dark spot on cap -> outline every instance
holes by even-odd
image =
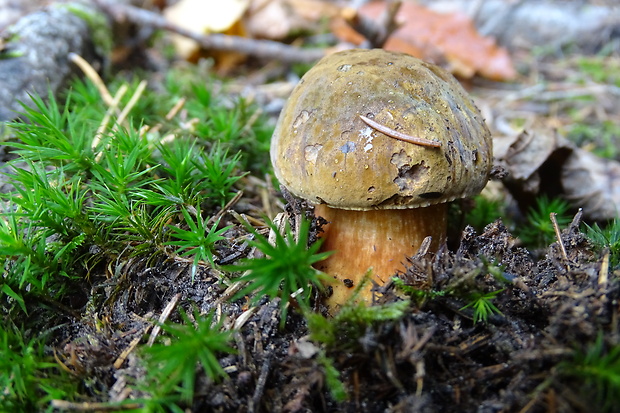
[[[344,64],[338,67],[337,66],[337,70],[343,72],[347,72],[351,69],[352,65],[350,64]]]
[[[390,206],[399,205],[407,205],[411,203],[412,196],[401,196],[397,194],[395,194],[374,206],[380,209],[387,207],[388,210]]]
[[[353,288],[354,286],[354,282],[350,279],[344,279],[343,281],[344,285],[348,288]]]
[[[340,147],[341,152],[345,154],[351,153],[351,152],[355,151],[355,143],[350,141],[347,141],[344,145]]]
[[[440,192],[428,192],[426,193],[420,194],[419,197],[423,199],[435,199],[439,198],[444,194]]]
[[[400,191],[409,191],[410,189],[415,187],[416,183],[422,181],[428,173],[430,168],[425,165],[424,161],[413,165],[399,163],[404,161],[401,159],[396,159],[393,155],[391,163],[396,165],[398,168],[398,176],[392,181],[398,186]],[[394,163],[395,160],[399,162]]]

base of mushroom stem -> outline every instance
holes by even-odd
[[[406,259],[417,252],[423,240],[428,236],[432,237],[431,250],[436,250],[445,240],[447,224],[447,204],[439,204],[428,207],[408,209],[359,211],[330,208],[324,205],[316,205],[314,215],[324,217],[328,222],[321,237],[323,241],[320,251],[337,251],[328,258],[315,264],[316,268],[334,278],[334,282],[327,285],[333,289],[333,294],[326,300],[331,309],[341,306],[349,300],[367,272],[371,269],[370,279],[381,286],[398,271],[406,271]],[[370,304],[372,300],[372,282],[368,282],[355,300]]]

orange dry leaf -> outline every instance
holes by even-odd
[[[470,78],[476,74],[495,80],[509,80],[515,77],[516,73],[508,53],[496,44],[494,40],[480,35],[469,17],[458,13],[439,13],[411,2],[404,2],[396,16],[396,21],[400,26],[390,37],[384,46],[386,50],[400,51],[445,66],[453,73],[463,78]],[[333,33],[342,40],[359,45],[365,39],[341,19],[336,19],[332,26]],[[385,1],[373,1],[359,8],[360,15],[370,18],[376,18],[385,12],[387,5]]]
[[[283,39],[292,32],[312,30],[322,18],[330,18],[338,15],[340,8],[337,4],[320,0],[252,0],[244,19],[245,27],[253,37],[272,39]]]
[[[244,36],[245,32],[242,22],[242,18],[248,7],[250,0],[182,0],[164,10],[164,16],[175,25],[194,32],[204,34],[217,33]],[[175,34],[172,38],[177,53],[180,57],[190,61],[196,61],[201,57],[205,55],[195,40]],[[245,58],[242,54],[230,52],[213,52],[209,55],[215,58],[217,67],[220,72],[225,72],[236,65]]]

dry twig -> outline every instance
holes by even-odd
[[[356,31],[366,38],[371,48],[381,48],[389,38],[394,31],[398,29],[400,25],[396,21],[396,16],[402,4],[402,1],[395,1],[390,3],[385,11],[378,21],[369,18],[359,13],[354,9],[347,9],[343,10],[342,15],[346,22]]]
[[[177,293],[171,299],[162,312],[158,321],[161,325],[166,321],[175,307],[181,295]],[[154,344],[155,340],[161,329],[160,325],[156,325],[153,329],[146,346],[151,346]]]
[[[557,213],[553,212],[551,213],[550,214],[550,219],[555,232],[556,238],[561,250],[562,256],[564,259],[566,263],[567,269],[569,269],[568,259],[567,252],[561,237],[561,231],[558,224],[557,219]]]
[[[308,63],[314,62],[325,55],[325,49],[304,49],[269,40],[259,40],[223,34],[211,34],[207,35],[193,32],[173,24],[160,15],[150,11],[111,0],[95,0],[99,6],[118,21],[128,20],[138,25],[166,30],[194,40],[202,47],[206,49],[238,52],[262,58],[278,60],[291,63],[295,62]]]

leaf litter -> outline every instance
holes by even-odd
[[[596,386],[588,387],[566,366],[588,352],[587,343],[600,342],[605,349],[618,345],[619,269],[609,264],[609,250],[597,248],[583,232],[582,220],[605,220],[614,215],[590,206],[577,214],[567,228],[561,228],[556,240],[535,253],[526,249],[499,218],[477,233],[471,226],[458,231],[451,244],[434,253],[422,250],[410,259],[407,271],[397,275],[404,286],[429,291],[500,291],[492,300],[500,312],[488,315],[487,322],[474,322],[474,311],[467,307],[466,295],[449,294],[413,299],[401,317],[366,326],[345,350],[313,340],[308,320],[296,311],[289,311],[285,326],[281,329],[281,298],[259,300],[253,307],[247,298],[229,302],[235,291],[234,279],[214,268],[200,267],[193,278],[190,263],[158,258],[130,258],[112,265],[113,279],[93,273],[92,290],[72,299],[80,301],[90,294],[92,308],[78,318],[70,319],[56,332],[53,348],[60,366],[95,384],[92,402],[127,401],[149,396],[133,385],[146,375],[132,344],[153,334],[153,325],[167,307],[198,308],[203,315],[213,311],[226,328],[235,330],[232,343],[237,352],[218,359],[229,378],[217,384],[202,375],[197,378],[194,399],[184,407],[189,411],[272,411],[297,412],[366,411],[370,412],[553,411],[589,411]],[[540,128],[532,118],[545,117],[545,123],[556,118],[562,95],[545,101],[538,92],[521,89],[512,94],[481,93],[480,100],[497,135],[506,130],[505,152],[499,157],[508,173],[503,182],[517,200],[529,198],[515,193],[530,191],[530,199],[554,187],[569,199],[587,199],[604,206],[617,202],[602,190],[600,199],[577,191],[615,183],[615,160],[603,161],[610,168],[600,170],[601,160],[563,138],[559,132],[569,123],[562,118],[552,130]],[[244,198],[221,215],[221,226],[230,226],[216,253],[218,264],[230,264],[259,253],[245,242],[252,237],[239,218],[243,214],[257,215],[266,207],[257,200],[267,184],[254,176],[243,179]],[[326,372],[325,357],[331,360],[347,393],[344,401],[334,397]],[[377,290],[379,305],[389,305],[407,298],[394,282]],[[309,206],[287,198],[287,217],[293,221],[307,212]],[[526,131],[517,133],[503,125],[525,117]],[[327,314],[318,294],[313,298],[313,310],[318,314]],[[615,97],[602,87],[593,95],[614,103]],[[582,115],[614,119],[615,114],[608,110]],[[314,223],[311,240],[320,235],[320,223]],[[270,193],[274,204],[282,203],[280,194]],[[169,312],[168,320],[181,321],[176,311]],[[252,223],[267,233],[257,217]],[[537,62],[536,70],[553,70]],[[580,171],[579,181],[569,177]],[[569,102],[579,109],[583,102]]]

